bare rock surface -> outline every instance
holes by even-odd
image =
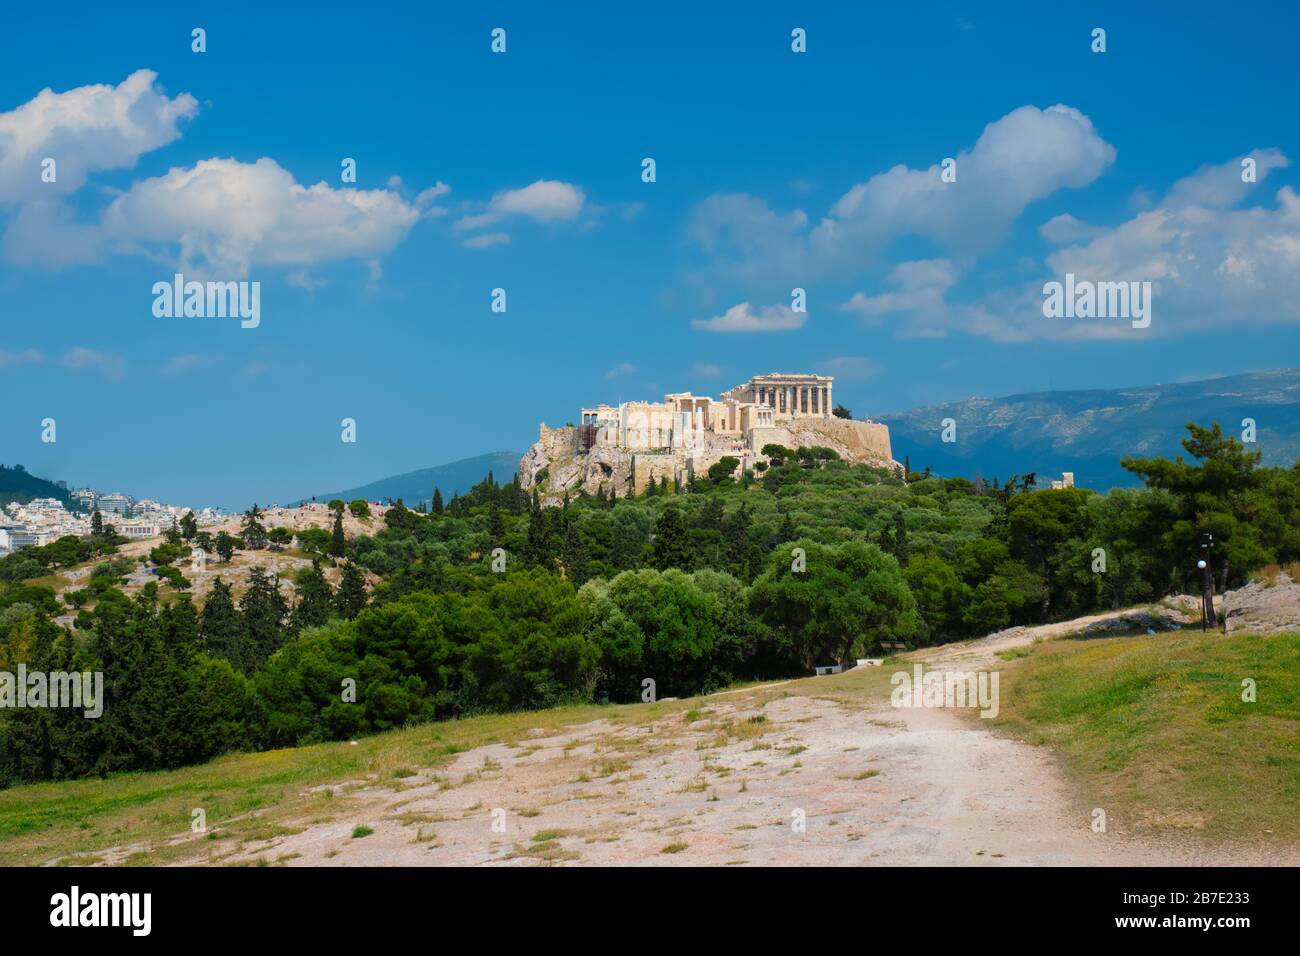
[[[1300,633],[1300,586],[1285,572],[1279,572],[1273,582],[1257,581],[1224,594],[1222,604],[1226,633],[1231,634],[1257,634],[1264,635],[1289,632]]]

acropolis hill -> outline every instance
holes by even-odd
[[[768,458],[760,450],[773,442],[791,448],[818,446],[832,448],[846,461],[897,469],[898,464],[892,460],[888,428],[882,424],[834,417],[831,376],[774,373],[755,377],[722,393],[720,400],[687,392],[666,394],[662,402],[629,401],[615,407],[604,404],[581,410],[581,423],[553,429],[541,424],[539,439],[520,460],[520,478],[525,489],[537,485],[541,499],[552,504],[567,494],[604,492],[622,497],[643,492],[648,484],[664,478],[686,482],[728,455],[740,459],[737,474]]]

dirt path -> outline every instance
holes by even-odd
[[[785,865],[1134,865],[1272,862],[1244,858],[1239,848],[1221,852],[1135,843],[1119,835],[1092,832],[1090,812],[1073,802],[1048,750],[1001,737],[946,709],[893,709],[887,696],[889,667],[802,682],[782,682],[701,698],[695,711],[632,726],[599,720],[558,736],[538,736],[516,745],[490,745],[459,754],[451,764],[398,780],[345,782],[332,787],[337,805],[327,818],[307,819],[268,839],[240,845],[195,839],[193,862],[307,865],[762,864]],[[996,651],[1078,630],[1075,626],[1028,629],[916,654],[928,669],[974,669],[995,660]],[[137,847],[123,847],[104,860],[121,859]],[[359,825],[374,832],[354,838]]]

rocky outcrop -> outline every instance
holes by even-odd
[[[1265,635],[1281,633],[1300,633],[1300,587],[1286,572],[1279,572],[1272,581],[1257,581],[1225,594],[1221,600],[1226,633],[1243,635],[1252,634]]]
[[[846,460],[856,463],[864,463],[893,468],[902,467],[893,461],[888,427],[879,423],[837,418],[797,419],[785,425],[791,436],[790,447],[821,446],[833,448]]]
[[[579,454],[579,429],[573,426],[550,428],[542,423],[538,439],[520,460],[519,473],[522,488],[538,488],[539,498],[545,504],[558,504],[565,495],[596,494],[601,490],[622,497],[643,492],[648,484],[662,480],[685,482],[727,456],[739,459],[738,473],[763,457],[745,449],[742,439],[734,435],[702,435],[695,448],[665,450],[635,450],[599,444]],[[818,446],[833,448],[846,462],[870,464],[899,472],[901,466],[892,460],[887,426],[876,423],[833,418],[808,418],[756,430],[751,436],[756,449],[769,442],[793,447]]]

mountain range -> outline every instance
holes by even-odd
[[[1040,487],[1070,470],[1078,486],[1101,490],[1139,485],[1139,481],[1119,464],[1124,455],[1173,457],[1181,454],[1186,424],[1219,422],[1226,432],[1241,437],[1244,418],[1255,421],[1257,444],[1265,464],[1291,466],[1300,458],[1300,368],[1287,368],[1170,384],[1111,389],[1036,392],[996,398],[978,397],[874,416],[890,428],[893,457],[919,472],[928,466],[939,475],[1008,479],[1012,474],[1036,473]],[[467,491],[490,471],[503,483],[518,470],[521,452],[499,451],[373,481],[357,487],[314,494],[314,500],[402,500],[412,506],[430,499],[436,487],[445,499]],[[0,467],[0,503],[48,496],[68,500],[67,489],[13,467]],[[947,418],[955,423],[955,442],[942,441]]]
[[[435,488],[440,489],[444,500],[450,500],[452,495],[466,492],[491,470],[499,483],[508,482],[518,467],[522,456],[520,452],[499,451],[381,479],[352,488],[315,494],[314,501],[325,502],[337,498],[348,502],[360,498],[369,501],[395,500],[401,499],[412,508],[421,501],[431,501]],[[305,497],[291,504],[297,504],[310,499]]]
[[[1199,381],[1116,389],[1038,392],[997,398],[973,398],[876,416],[890,427],[893,456],[918,472],[928,466],[941,475],[1008,479],[1013,474],[1036,473],[1040,487],[1072,470],[1077,485],[1098,490],[1138,485],[1141,481],[1121,467],[1120,460],[1128,454],[1142,457],[1186,455],[1180,444],[1189,422],[1205,425],[1218,421],[1226,433],[1242,438],[1243,419],[1254,419],[1258,448],[1265,464],[1291,466],[1300,458],[1300,368],[1246,373]],[[955,442],[942,441],[946,418],[955,422]]]

